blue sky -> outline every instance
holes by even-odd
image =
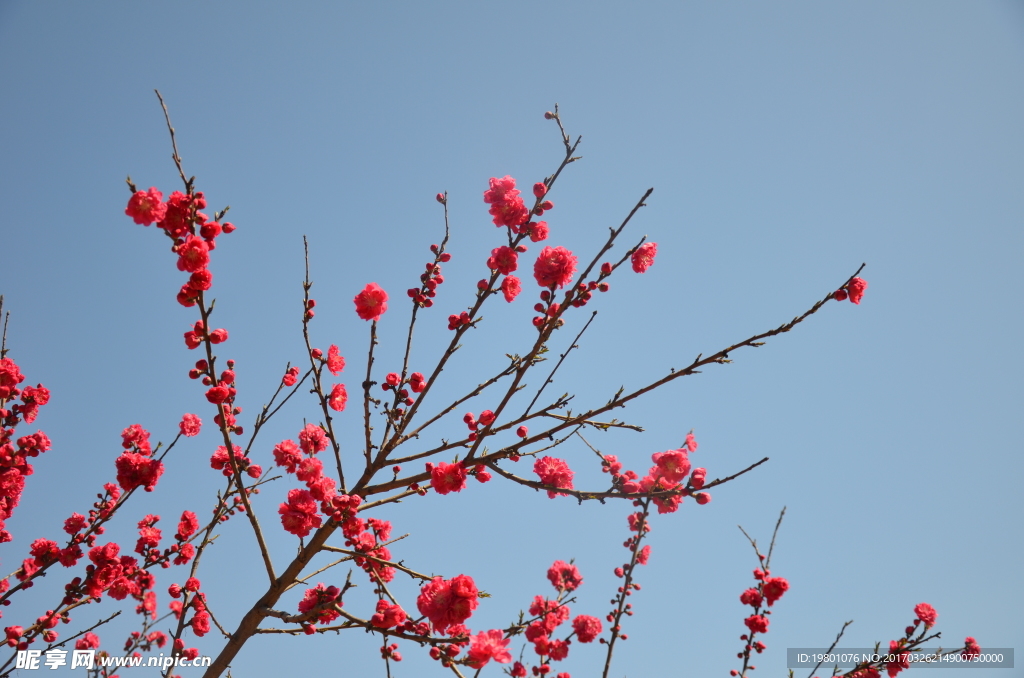
[[[861,306],[831,303],[800,328],[641,400],[619,415],[647,432],[598,436],[591,442],[640,471],[693,428],[701,445],[693,462],[722,478],[767,455],[771,462],[714,492],[713,503],[655,518],[652,553],[612,675],[726,675],[736,661],[754,555],[736,525],[767,541],[781,506],[788,506],[772,570],[792,583],[774,616],[757,673],[784,674],[786,647],[827,646],[847,619],[846,647],[865,647],[897,637],[922,600],[935,605],[947,647],[973,634],[984,647],[1013,647],[1023,636],[1018,564],[1024,555],[1021,442],[1020,285],[1024,164],[1024,8],[1011,2],[711,3],[224,3],[0,3],[0,197],[3,201],[0,288],[11,316],[7,345],[29,380],[54,392],[37,423],[53,440],[9,525],[17,540],[0,548],[0,570],[13,571],[36,536],[58,538],[62,521],[112,479],[122,428],[137,422],[167,442],[184,411],[211,418],[180,337],[197,316],[173,301],[182,279],[162,237],[124,217],[125,176],[168,193],[179,187],[155,87],[168,101],[186,171],[238,228],[213,254],[218,323],[232,333],[219,355],[236,359],[246,426],[290,362],[301,361],[302,235],[308,236],[317,310],[313,343],[341,345],[351,392],[358,383],[369,337],[350,300],[369,281],[380,283],[395,302],[380,324],[379,377],[399,360],[408,311],[403,299],[444,228],[435,192],[449,191],[453,255],[437,305],[418,328],[414,360],[428,364],[449,338],[445,318],[466,307],[490,249],[502,243],[480,197],[490,176],[514,175],[525,188],[553,171],[562,155],[557,129],[541,115],[557,101],[570,134],[582,134],[581,161],[566,169],[552,196],[551,244],[591,254],[649,186],[656,190],[626,234],[659,243],[658,261],[645,276],[616,274],[611,292],[595,299],[599,316],[552,389],[592,404],[796,316],[848,278],[863,261],[870,286]],[[473,617],[473,629],[505,626],[548,585],[543,574],[553,560],[575,558],[586,580],[572,612],[603,616],[623,556],[627,506],[577,506],[496,482],[382,511],[407,538],[393,549],[408,565],[447,576],[466,572],[491,594]],[[321,675],[384,675],[373,638],[355,634],[301,639],[259,638],[237,657],[234,675],[270,676],[303,669]],[[206,461],[218,442],[211,429],[177,448],[157,491],[142,497],[108,534],[130,542],[138,516],[208,510],[219,478]],[[262,589],[261,567],[246,525],[236,519],[204,558],[202,573],[215,615],[230,627]],[[535,288],[527,277],[518,303],[490,310],[447,375],[452,394],[527,345]],[[256,445],[255,460],[268,465],[271,447],[317,415],[310,400],[283,409]],[[47,581],[4,610],[3,625],[28,622],[50,606],[61,581]],[[279,480],[256,504],[282,562],[296,541],[273,526],[288,485]],[[595,676],[599,652],[576,643],[562,671]],[[582,488],[602,482],[579,444],[564,449]],[[416,676],[439,670],[411,645],[393,675]],[[373,599],[364,582],[345,607],[368,611]],[[134,626],[127,622],[99,633],[114,648]],[[342,437],[356,450],[359,422],[350,408]],[[106,616],[106,603],[77,613],[75,626]],[[561,352],[581,325],[579,313],[552,346]],[[212,634],[196,645],[207,655],[221,647]],[[179,573],[171,569],[158,580],[161,593]],[[397,587],[411,609],[415,588]]]

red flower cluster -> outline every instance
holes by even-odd
[[[579,615],[573,620],[572,625],[580,642],[587,643],[591,642],[597,638],[603,630],[601,621],[595,617],[587,615]]]
[[[549,580],[556,589],[560,591],[573,591],[582,584],[583,579],[578,569],[575,565],[560,560],[556,560],[546,573]]]
[[[574,473],[564,460],[546,456],[536,460],[533,469],[544,485],[567,489],[573,489],[573,479]],[[549,498],[566,494],[554,491],[547,490]]]
[[[337,376],[340,372],[344,370],[346,364],[344,357],[340,355],[340,350],[338,346],[333,344],[329,346],[326,363],[328,369],[332,375]],[[386,305],[380,312],[382,314],[386,309]],[[386,303],[386,292],[383,299]]]
[[[445,495],[452,492],[461,492],[465,487],[467,479],[467,472],[461,461],[451,464],[441,462],[436,465],[430,462],[426,462],[426,469],[431,475],[430,484],[438,494]]]
[[[468,312],[464,311],[459,314],[451,314],[448,318],[448,330],[456,330],[463,326],[470,325],[472,320]]]
[[[408,288],[407,293],[414,303],[421,307],[432,307],[437,287],[444,283],[440,262],[450,262],[451,254],[441,251],[438,245],[432,243],[430,250],[435,254],[435,261],[425,263],[425,272],[420,276],[421,286],[417,288]]]
[[[572,252],[563,247],[552,247],[548,246],[543,249],[534,264],[534,276],[537,282],[541,287],[560,288],[572,282],[576,269],[577,259]]]
[[[515,180],[510,176],[506,176],[500,179],[490,178],[490,189],[483,193],[484,202],[491,205],[489,212],[493,218],[493,223],[499,227],[506,226],[514,230],[526,222],[529,216],[529,212],[520,196],[520,191],[515,188]]]
[[[832,295],[838,301],[842,301],[848,298],[853,303],[859,305],[869,284],[860,277],[855,277],[843,288],[841,288]]]
[[[917,619],[925,624],[926,628],[933,626],[937,619],[938,614],[934,607],[927,603],[920,603],[914,607],[914,611]]]
[[[471,637],[471,645],[467,655],[469,666],[475,669],[480,669],[492,659],[499,663],[508,663],[512,661],[512,656],[507,648],[511,639],[506,639],[503,632],[499,630],[488,630]]]
[[[118,484],[125,491],[129,491],[139,487],[144,487],[147,492],[152,491],[155,487],[164,470],[163,462],[148,457],[149,452],[148,433],[142,431],[145,435],[145,447],[136,447],[140,452],[126,452],[116,459],[117,477]]]
[[[379,628],[393,628],[404,623],[409,615],[397,604],[392,604],[385,599],[379,599],[376,608],[376,612],[370,619],[371,624]]]
[[[506,302],[511,303],[518,295],[521,291],[521,282],[519,278],[512,275],[508,275],[502,280],[501,289]]]
[[[155,222],[174,240],[173,251],[178,254],[177,269],[191,274],[189,280],[178,292],[177,299],[180,304],[187,307],[196,305],[201,292],[209,290],[212,284],[212,275],[208,269],[210,251],[216,248],[216,238],[223,233],[230,233],[236,229],[233,224],[209,219],[201,210],[206,208],[207,202],[202,192],[188,195],[175,191],[164,203],[162,193],[154,187],[146,191],[136,191],[129,200],[125,212],[135,223],[147,226]]]
[[[487,261],[488,268],[503,275],[507,275],[517,270],[518,266],[518,255],[515,249],[505,246],[501,246],[492,250],[491,255]]]
[[[328,406],[335,411],[344,411],[348,397],[346,387],[342,384],[334,384],[328,396]]]
[[[307,424],[303,430],[299,432],[299,444],[304,452],[311,455],[318,453],[326,449],[329,442],[326,433],[323,428],[314,424]]]
[[[293,489],[289,491],[287,503],[282,503],[279,508],[282,524],[285,530],[300,537],[307,537],[311,530],[319,528],[323,521],[317,512],[317,502],[308,490]]]
[[[769,626],[769,621],[766,617],[759,615],[752,615],[745,619],[744,623],[752,633],[766,633]]]
[[[233,474],[231,459],[233,457],[238,468],[241,473],[245,473],[252,478],[259,478],[262,474],[262,469],[260,465],[252,464],[250,460],[244,455],[244,451],[238,445],[233,445],[232,454],[229,455],[227,449],[223,446],[219,446],[212,455],[210,461],[211,467],[215,470],[220,470],[224,476],[228,477]]]
[[[545,240],[549,237],[550,230],[546,221],[533,222],[531,221],[523,228],[523,232],[527,233],[532,242],[539,242]]]
[[[340,614],[332,608],[335,604],[341,607],[342,603],[339,599],[341,590],[334,586],[326,586],[319,582],[316,587],[307,589],[298,605],[299,612],[304,615],[309,614],[316,608],[315,620],[321,623],[332,623]]]
[[[194,437],[200,433],[202,422],[198,416],[193,414],[185,414],[180,422],[179,427],[181,434],[187,437]]]
[[[657,252],[657,244],[652,242],[647,242],[635,250],[631,256],[631,262],[634,272],[641,273],[645,273],[653,263]]]
[[[430,620],[435,632],[444,633],[449,627],[463,623],[470,617],[478,605],[478,590],[472,578],[466,575],[459,575],[447,581],[440,577],[436,577],[422,587],[416,603],[419,612]]]
[[[10,518],[18,504],[24,488],[25,478],[34,472],[27,460],[49,450],[52,444],[47,435],[41,431],[14,439],[15,430],[20,422],[31,423],[36,419],[39,407],[46,405],[50,397],[49,391],[41,385],[19,389],[18,385],[25,379],[16,363],[11,358],[1,358],[0,363],[0,543],[11,541],[13,537],[5,529],[5,521]],[[7,401],[20,397],[22,402],[13,404],[7,409]]]

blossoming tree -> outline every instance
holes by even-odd
[[[32,540],[20,565],[0,583],[0,603],[28,592],[39,578],[66,568],[71,572],[60,601],[39,604],[39,615],[5,627],[10,657],[0,657],[0,676],[38,657],[56,657],[63,646],[132,658],[165,649],[183,667],[200,655],[189,639],[212,634],[211,620],[226,640],[204,674],[219,677],[254,636],[270,632],[303,635],[359,630],[379,635],[383,671],[389,676],[404,652],[423,650],[444,671],[461,677],[499,664],[507,675],[568,677],[569,652],[598,651],[608,677],[617,644],[627,640],[639,567],[650,562],[650,516],[677,513],[689,497],[699,506],[711,502],[711,490],[759,467],[710,471],[692,464],[699,445],[691,430],[678,449],[654,452],[648,469],[627,469],[615,454],[602,453],[585,438],[587,431],[636,427],[609,416],[645,394],[797,327],[832,301],[862,302],[867,284],[856,271],[795,319],[728,346],[601,403],[570,408],[571,395],[551,396],[544,392],[590,324],[581,310],[611,291],[612,276],[644,273],[656,262],[657,243],[626,238],[627,227],[653,191],[647,191],[591,257],[549,243],[558,231],[540,218],[553,209],[552,191],[580,145],[567,134],[557,111],[545,114],[559,129],[565,156],[525,197],[512,177],[492,178],[482,196],[496,230],[496,246],[483,258],[490,273],[462,295],[466,309],[449,314],[445,331],[433,309],[450,260],[447,195],[436,196],[444,211],[445,234],[404,296],[369,281],[354,298],[354,311],[368,326],[367,359],[354,379],[340,380],[348,364],[337,343],[323,350],[313,338],[316,308],[307,264],[301,315],[306,364],[287,367],[276,390],[250,424],[241,421],[235,363],[215,354],[230,335],[214,321],[215,251],[235,229],[222,211],[209,215],[207,198],[185,174],[167,117],[182,191],[139,190],[131,181],[126,215],[169,239],[183,280],[175,301],[197,315],[184,336],[185,349],[199,352],[188,378],[198,382],[196,412],[182,417],[179,435],[163,450],[139,423],[122,430],[123,452],[113,461],[112,478],[91,508],[72,511],[64,524],[64,543],[42,537]],[[472,619],[483,597],[471,573],[429,574],[431,564],[405,565],[416,557],[394,545],[392,522],[373,515],[382,507],[427,495],[460,493],[471,483],[509,482],[563,501],[620,503],[625,509],[614,514],[626,535],[624,563],[609,565],[621,582],[606,608],[578,611],[574,594],[585,579],[576,564],[555,559],[546,574],[552,588],[538,593],[504,628],[479,628]],[[139,537],[133,548],[101,539],[108,522],[130,515],[133,495],[158,490],[167,455],[182,437],[197,436],[209,416],[220,443],[209,458],[210,469],[224,477],[221,491],[205,507],[189,497],[169,536],[159,515],[136,516]],[[0,361],[0,522],[10,519],[33,471],[29,460],[49,450],[51,443],[43,431],[25,432],[51,395],[43,385],[29,386],[5,343]],[[532,296],[534,339],[500,369],[454,400],[440,399],[438,383],[490,303],[523,303]],[[218,528],[231,519],[257,543],[264,573],[246,612],[237,619],[214,619],[220,592],[204,588],[200,563]],[[772,610],[791,585],[770,570],[771,555],[751,540],[757,558],[753,584],[738,596],[749,609],[733,675],[749,675],[754,655],[763,653]],[[883,661],[864,662],[844,675],[865,678],[902,671],[914,650],[933,638],[937,612],[924,602]],[[139,626],[123,644],[99,641],[108,618],[65,635],[56,630],[82,608],[106,598],[134,606]],[[294,438],[267,442],[259,434],[286,402],[304,392],[312,395]],[[378,321],[388,313],[409,314],[403,353],[378,356]],[[428,365],[413,364],[414,329],[422,325],[451,334],[446,348]],[[372,588],[376,603],[367,610],[345,598],[356,582],[337,573],[345,562],[356,565]],[[574,467],[594,463],[608,478],[600,487],[576,488]],[[549,360],[552,340],[574,322],[581,328],[558,361]],[[293,534],[298,550],[276,554],[268,543],[268,529]],[[585,442],[590,457],[567,459],[557,449],[572,438]],[[399,577],[415,581],[419,595],[406,599],[392,584]],[[359,448],[342,446],[342,430],[361,430]],[[527,392],[526,375],[542,371],[540,387]],[[444,428],[440,444],[425,443],[424,432]],[[0,541],[19,549],[19,542],[0,524]],[[970,637],[958,652],[975,657],[980,649]],[[162,617],[157,591],[167,591],[170,613]],[[289,609],[284,597],[294,588],[302,599]],[[326,553],[332,562],[314,567],[313,559]],[[169,581],[158,582],[157,572],[169,568]],[[541,248],[530,262],[529,247]]]

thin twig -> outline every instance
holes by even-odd
[[[553,377],[566,358],[573,349],[578,347],[579,340],[597,315],[597,311],[593,311],[590,318],[574,339],[569,348],[561,355],[559,360],[554,367],[524,412],[524,416],[528,414],[530,410],[537,401],[548,384],[552,383]]]
[[[186,187],[186,192],[191,193],[192,182],[185,177],[180,156],[176,145],[175,130],[170,121],[168,109],[160,92],[155,89],[156,96],[157,95],[163,110],[167,127],[171,137],[173,152],[172,158],[179,172],[179,175]]]
[[[310,361],[313,378],[314,390],[324,416],[327,436],[330,441],[336,462],[336,466],[339,478],[339,485],[342,495],[347,493],[339,443],[333,427],[333,418],[330,413],[327,396],[325,396],[321,379],[323,364],[317,365],[312,352],[312,347],[309,335],[310,305],[310,290],[313,284],[310,279],[309,272],[309,257],[308,240],[304,234],[303,238],[305,261],[305,270],[302,329],[308,357]]]
[[[833,642],[823,655],[830,656],[833,650],[837,645],[844,633],[847,627],[853,623],[853,619],[844,623],[841,629]],[[807,678],[813,678],[814,675],[823,663],[824,659],[822,659],[816,665]]]

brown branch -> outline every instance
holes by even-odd
[[[302,327],[304,340],[308,357],[310,361],[315,393],[317,397],[324,416],[327,436],[331,443],[333,453],[335,457],[341,494],[347,494],[345,478],[340,453],[340,446],[333,427],[333,419],[328,406],[327,398],[324,394],[321,377],[324,364],[318,365],[313,357],[308,325],[310,319],[309,292],[313,284],[309,277],[309,259],[308,240],[304,234],[303,239],[305,258],[305,271]]]
[[[574,348],[578,348],[578,342],[593,321],[597,314],[597,311],[593,311],[591,316],[564,353],[560,355],[560,358],[524,412],[524,416],[527,415],[539,398],[544,389],[552,382],[554,375],[570,353]]]
[[[483,462],[491,469],[503,477],[517,483],[534,489],[554,492],[574,497],[581,502],[587,500],[602,500],[610,498],[634,500],[652,497],[669,497],[678,495],[693,496],[697,490],[693,488],[683,487],[667,490],[661,490],[653,492],[628,493],[617,490],[595,491],[585,491],[556,487],[519,477],[502,469],[492,460]],[[704,485],[701,491],[730,481],[752,470],[770,459],[766,457],[761,460],[726,478],[713,481]]]
[[[173,152],[172,158],[178,170],[180,176],[185,186],[187,193],[191,194],[192,186],[192,180],[186,179],[181,160],[176,144],[175,134],[175,130],[170,121],[168,109],[160,92],[155,89],[154,91],[158,97],[165,116],[166,125],[171,137]]]

